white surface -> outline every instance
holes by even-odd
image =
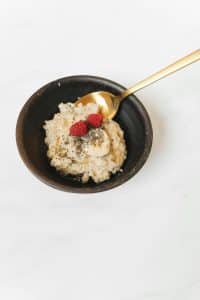
[[[54,190],[41,183],[30,174],[21,161],[17,152],[15,142],[15,125],[18,113],[26,100],[34,91],[47,82],[66,75],[79,74],[92,74],[110,78],[127,86],[141,79],[176,59],[199,47],[200,38],[199,1],[191,0],[146,1],[142,0],[119,1],[109,0],[94,1],[86,0],[45,1],[31,0],[8,0],[0,2],[0,67],[1,79],[0,83],[1,99],[0,134],[1,138],[0,211],[0,299],[7,300],[67,300],[200,300],[200,188],[199,184],[200,150],[200,62],[144,90],[137,94],[148,109],[153,123],[155,137],[152,153],[147,163],[137,176],[122,186],[109,192],[93,195],[73,195]]]

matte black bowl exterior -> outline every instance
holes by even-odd
[[[62,177],[49,163],[46,154],[47,148],[44,142],[45,133],[42,127],[45,120],[51,119],[58,110],[58,104],[61,102],[73,102],[79,97],[91,92],[101,90],[105,90],[117,95],[125,89],[122,86],[116,83],[106,79],[92,76],[73,76],[59,79],[49,83],[40,89],[27,101],[22,109],[18,118],[16,130],[16,139],[19,152],[25,164],[33,174],[43,182],[53,187],[64,191],[78,193],[91,193],[105,191],[120,185],[129,179],[139,171],[147,159],[151,149],[152,143],[152,128],[150,120],[144,107],[134,95],[129,96],[121,105],[118,113],[115,119],[121,126],[124,131],[127,147],[128,155],[123,167],[124,172],[115,174],[107,181],[96,185],[93,181],[83,184],[70,176]]]

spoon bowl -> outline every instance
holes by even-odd
[[[88,104],[89,103],[93,103],[97,104],[99,108],[99,112],[107,119],[113,119],[116,114],[119,108],[120,102],[117,97],[112,94],[112,93],[105,91],[98,91],[96,92],[90,93],[82,97],[76,101],[76,103],[77,105],[81,103],[84,105]]]

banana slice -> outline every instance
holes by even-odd
[[[101,157],[109,153],[110,151],[110,140],[106,132],[103,130],[99,128],[97,129],[91,130],[88,140],[84,148],[85,151],[88,155],[96,157]]]

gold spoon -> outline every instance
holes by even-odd
[[[195,51],[173,63],[153,74],[141,81],[140,81],[128,89],[123,92],[119,95],[113,95],[112,93],[105,91],[99,91],[90,93],[80,98],[76,102],[76,104],[82,103],[84,105],[91,103],[96,103],[99,107],[99,111],[101,112],[105,119],[112,119],[116,114],[120,105],[121,101],[131,94],[169,75],[187,66],[188,65],[200,60],[200,49]]]

